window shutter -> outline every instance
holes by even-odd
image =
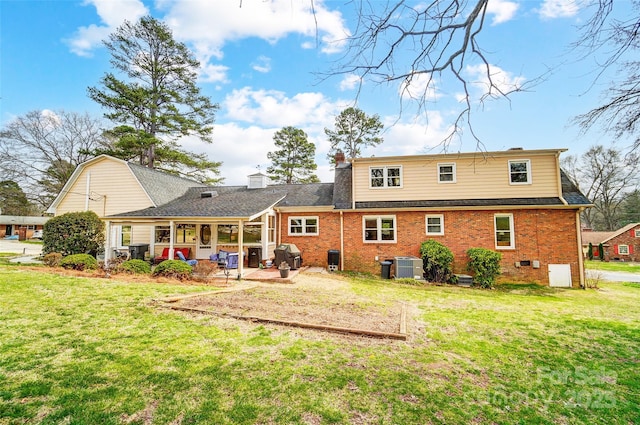
[[[630,255],[634,254],[634,250],[633,247],[634,249],[633,245],[630,245],[628,246],[629,254]]]
[[[617,255],[619,254],[618,247],[618,245],[614,245],[614,254]]]
[[[630,231],[630,235],[632,238],[635,237],[635,229],[631,229]]]

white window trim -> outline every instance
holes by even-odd
[[[397,242],[398,223],[395,215],[374,215],[370,216],[362,216],[362,235],[363,243],[387,243],[392,244]],[[393,231],[394,240],[385,240],[381,239],[382,232],[382,228],[381,221],[384,219],[392,219],[394,224]],[[377,232],[378,236],[377,240],[366,240],[366,220],[370,220],[374,219],[377,221]]]
[[[508,177],[510,185],[531,185],[532,183],[531,163],[530,159],[521,159],[517,160],[508,160]],[[513,182],[511,178],[511,163],[527,163],[527,182]]]
[[[437,166],[437,175],[438,183],[447,184],[449,184],[456,183],[457,177],[456,167],[456,163],[438,163]],[[449,181],[441,180],[441,176],[440,167],[442,166],[451,166],[452,168],[453,180]]]
[[[399,189],[403,187],[403,169],[401,165],[393,165],[389,166],[369,166],[369,189]],[[388,169],[399,169],[399,180],[400,182],[398,186],[388,186]],[[372,186],[372,169],[383,169],[383,186]]]
[[[319,236],[319,216],[293,216],[288,218],[288,236]],[[292,220],[302,220],[302,233],[291,233],[291,224]],[[316,220],[316,233],[306,231],[307,223],[306,225],[308,219]]]
[[[629,245],[624,244],[620,244],[619,246],[618,244],[618,254],[621,255],[629,255]],[[626,252],[622,252],[623,247]]]
[[[640,238],[640,229],[634,229],[634,233],[635,231],[634,235],[636,238]]]
[[[515,249],[515,236],[514,221],[513,214],[507,213],[500,213],[494,215],[494,242],[496,250],[510,250]],[[497,238],[498,234],[497,223],[497,217],[509,217],[510,235],[510,246],[499,246]]]
[[[425,216],[425,229],[426,235],[435,236],[440,236],[444,235],[444,215],[442,214],[429,214]],[[428,222],[429,218],[439,218],[440,220],[440,232],[429,232],[429,224]]]

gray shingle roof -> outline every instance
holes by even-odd
[[[192,187],[182,196],[172,201],[158,207],[153,207],[121,214],[111,217],[250,217],[267,209],[286,196],[286,192],[269,188],[263,189],[249,189],[237,186],[227,187],[209,187]],[[212,197],[201,197],[201,192],[212,192]]]
[[[149,195],[153,203],[157,206],[165,204],[185,194],[189,188],[196,187],[207,187],[204,184],[178,176],[159,171],[134,163],[128,162],[127,164],[144,189]]]
[[[580,191],[577,187],[566,174],[561,168],[561,182],[563,197],[570,205],[592,205],[592,202],[584,195]]]

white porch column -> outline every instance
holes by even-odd
[[[107,263],[113,256],[113,251],[111,247],[111,221],[107,220],[106,222],[105,220],[105,242],[104,249],[105,263]]]
[[[244,241],[243,240],[243,221],[239,219],[238,228],[238,279],[242,278],[244,265],[243,248]]]
[[[175,228],[174,222],[172,219],[169,223],[170,229],[170,235],[169,248],[168,259],[170,260],[174,259],[174,248]]]

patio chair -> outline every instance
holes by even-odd
[[[180,260],[187,263],[188,264],[193,267],[194,266],[199,262],[195,259],[187,259],[181,251],[177,251],[177,255]]]

